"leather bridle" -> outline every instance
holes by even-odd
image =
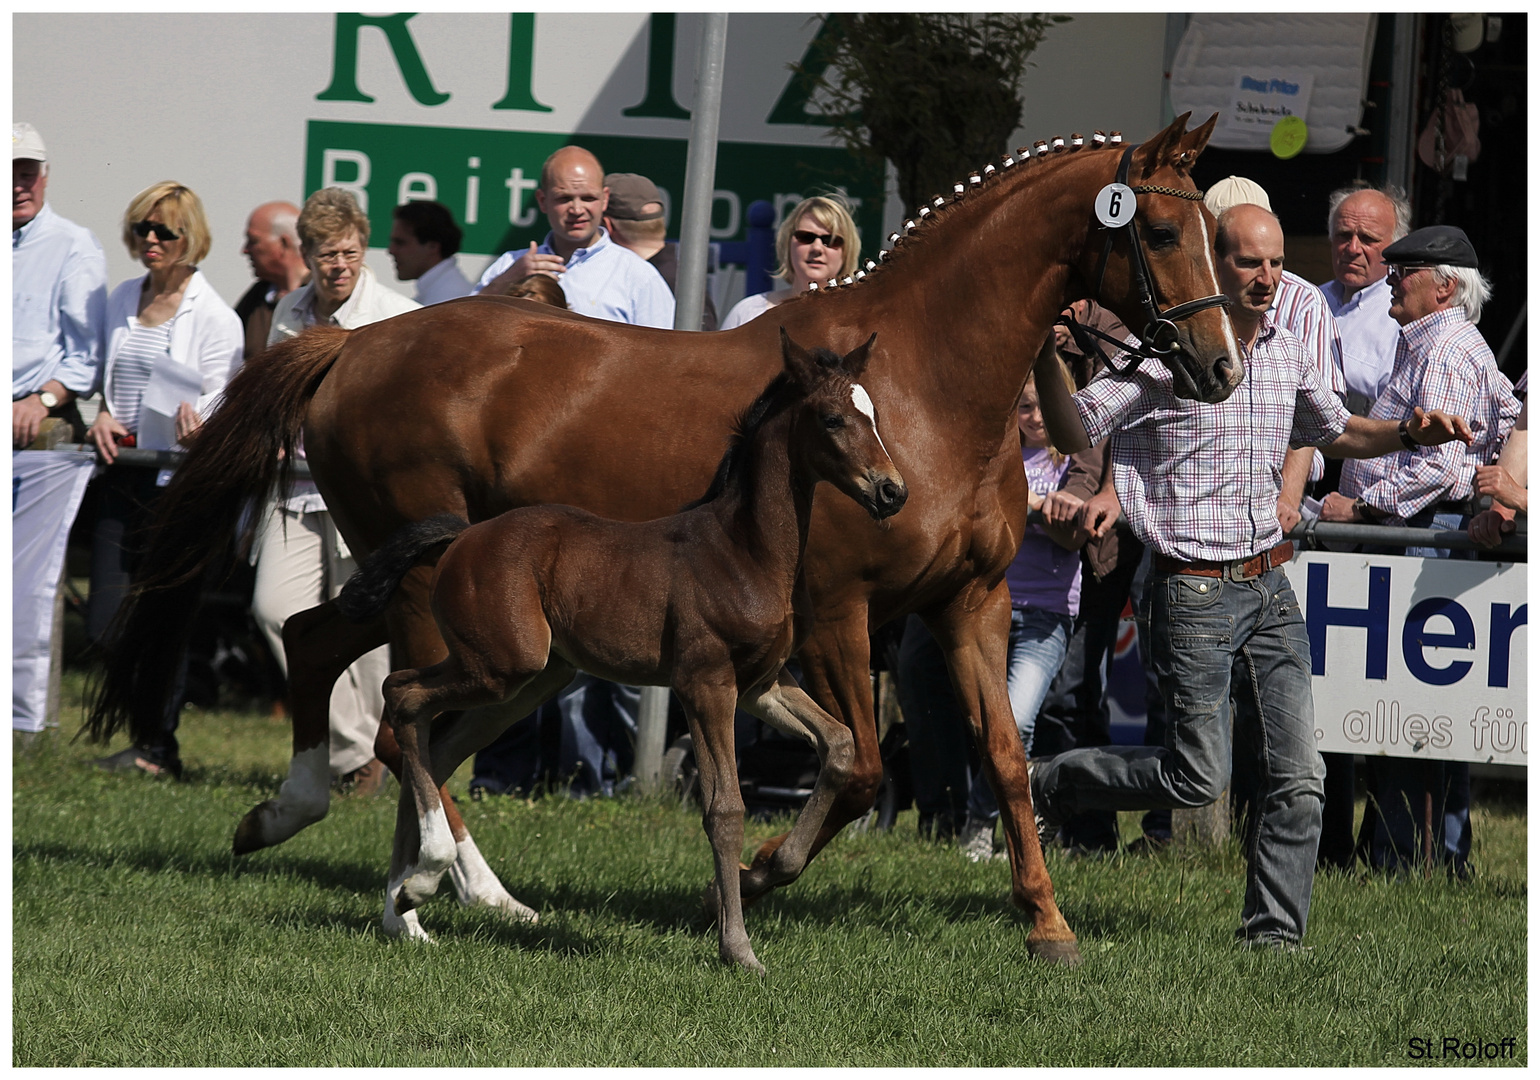
[[[1216,294],[1185,302],[1163,310],[1158,305],[1158,294],[1137,229],[1136,213],[1122,226],[1100,225],[1107,235],[1098,263],[1091,299],[1099,302],[1106,268],[1117,231],[1126,231],[1130,252],[1130,264],[1141,307],[1147,319],[1143,333],[1139,334],[1140,345],[1134,346],[1063,314],[1055,321],[1067,326],[1081,351],[1089,355],[1094,352],[1108,368],[1120,375],[1128,375],[1145,359],[1164,359],[1179,350],[1177,322],[1210,308],[1227,306],[1232,302],[1226,295]],[[1203,200],[1203,192],[1157,185],[1136,185],[1129,188],[1135,194],[1159,194],[1194,201]],[[1128,146],[1122,155],[1115,182],[1127,187],[1131,157],[1136,147]],[[1090,335],[1112,343],[1129,359],[1119,368]]]

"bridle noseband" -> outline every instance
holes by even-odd
[[[1125,225],[1114,227],[1102,225],[1107,235],[1098,263],[1092,299],[1099,302],[1106,268],[1116,233],[1126,229],[1134,281],[1147,322],[1137,348],[1064,315],[1055,321],[1067,326],[1082,352],[1089,354],[1094,351],[1108,368],[1120,375],[1130,374],[1143,359],[1163,359],[1178,350],[1178,321],[1213,307],[1226,307],[1232,302],[1224,294],[1216,294],[1185,302],[1163,310],[1159,309],[1156,288],[1137,229],[1137,214],[1133,214]],[[1203,192],[1157,185],[1137,185],[1128,188],[1135,194],[1159,194],[1194,201],[1203,200]],[[1122,367],[1117,366],[1090,335],[1112,343],[1129,357]],[[1123,153],[1114,182],[1126,187],[1134,148],[1131,144]]]

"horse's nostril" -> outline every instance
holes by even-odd
[[[1227,356],[1222,356],[1214,362],[1214,372],[1217,378],[1222,382],[1228,381],[1234,369],[1233,361]]]

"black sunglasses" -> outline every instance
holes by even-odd
[[[168,243],[180,239],[180,235],[167,226],[161,223],[146,221],[135,222],[131,227],[132,231],[137,237],[144,239],[153,234],[157,240],[163,243]]]
[[[804,230],[794,230],[792,236],[799,244],[810,245],[816,240],[821,240],[827,248],[838,250],[844,246],[844,238],[840,236],[831,234],[822,234]]]

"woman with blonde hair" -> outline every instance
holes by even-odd
[[[350,192],[336,187],[318,190],[306,200],[296,225],[310,282],[285,295],[274,309],[269,347],[318,324],[353,329],[419,308],[420,304],[383,285],[364,263],[370,231],[369,219]],[[288,674],[281,628],[290,616],[333,598],[356,566],[313,481],[295,481],[282,499],[269,504],[259,526],[251,557],[256,566],[252,612],[277,660]],[[381,686],[390,669],[387,647],[380,647],[357,660],[337,679],[330,701],[330,737],[323,762],[312,762],[315,774],[329,769],[339,787],[370,795],[380,790],[386,771],[373,749],[383,709]]]
[[[131,255],[147,268],[144,275],[119,284],[107,302],[107,345],[102,375],[101,407],[87,435],[106,464],[115,462],[120,445],[148,444],[156,449],[188,443],[205,418],[217,405],[227,380],[242,361],[243,333],[239,318],[198,269],[212,242],[201,200],[190,188],[165,180],[136,194],[123,217],[122,238]],[[162,480],[154,469],[120,467],[107,470],[101,482],[99,509],[93,535],[91,589],[87,615],[89,637],[100,640],[128,589],[136,553],[135,539],[149,523]],[[149,744],[131,747],[100,762],[107,769],[179,774],[181,769],[175,735],[176,709],[165,718],[164,730]]]
[[[859,264],[860,238],[845,198],[837,194],[806,198],[784,218],[777,233],[776,252],[778,260],[777,277],[788,283],[788,287],[746,297],[732,308],[722,322],[720,330],[730,329],[749,321],[770,308],[808,290],[812,283],[825,284],[828,280],[852,275]]]

